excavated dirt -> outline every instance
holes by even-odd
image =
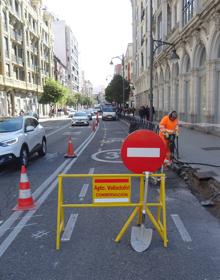
[[[212,179],[210,178],[202,179],[197,177],[195,170],[191,169],[192,168],[188,168],[186,169],[179,169],[177,172],[180,177],[185,181],[191,191],[199,201],[203,207],[207,209],[210,213],[218,219],[220,220],[220,189],[216,182]]]

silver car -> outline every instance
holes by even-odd
[[[87,125],[88,127],[89,123],[89,118],[87,114],[88,113],[81,111],[83,112],[76,112],[72,118],[72,124],[71,122],[72,126],[74,126]]]

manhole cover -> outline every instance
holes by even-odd
[[[205,147],[201,149],[208,151],[212,151],[213,149],[213,151],[220,150],[220,147]]]

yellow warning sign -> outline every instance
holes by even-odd
[[[131,190],[131,182],[130,177],[101,177],[103,178],[98,177],[94,177],[93,180],[93,203],[128,203],[130,202]]]

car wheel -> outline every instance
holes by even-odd
[[[28,151],[26,147],[24,146],[23,146],[20,152],[19,164],[22,165],[27,166],[28,164]]]
[[[40,156],[42,156],[46,155],[47,151],[47,146],[46,141],[44,138],[42,141],[41,147],[38,153],[39,153]]]

